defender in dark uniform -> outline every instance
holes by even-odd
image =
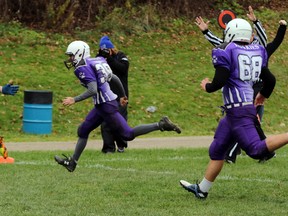
[[[117,50],[112,42],[108,36],[104,36],[100,39],[99,46],[99,51],[97,56],[101,56],[105,58],[112,71],[120,80],[124,88],[124,90],[128,100],[129,100],[128,79],[129,61],[126,55],[122,52]],[[110,129],[104,121],[101,125],[101,133],[103,141],[103,145],[102,150],[103,153],[115,153],[117,145],[117,152],[123,153],[124,149],[128,147],[127,141],[124,140],[120,137],[116,137],[112,134]],[[122,116],[128,121],[128,113],[127,106],[121,106],[119,100],[117,100],[119,103],[119,111]],[[111,89],[115,94],[119,95],[120,93],[116,86],[112,84],[110,84]]]

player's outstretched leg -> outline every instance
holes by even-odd
[[[180,180],[180,184],[183,188],[189,192],[193,193],[194,194],[196,198],[203,199],[207,198],[208,194],[207,192],[202,192],[200,189],[198,184],[192,184],[184,180]]]
[[[174,131],[178,133],[179,134],[181,133],[181,129],[176,125],[166,116],[164,116],[159,122],[159,126],[161,131]]]
[[[55,155],[54,158],[57,163],[65,167],[69,172],[73,172],[75,169],[77,165],[77,163],[74,159],[63,154],[64,158],[62,158],[59,156]]]

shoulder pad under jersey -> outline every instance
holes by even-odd
[[[216,47],[216,48],[223,49],[225,49],[229,43],[225,42],[217,46]]]

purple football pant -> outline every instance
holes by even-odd
[[[210,146],[209,151],[209,155],[212,160],[224,160],[226,153],[230,146],[230,145],[235,143],[235,141],[238,142],[239,146],[251,157],[255,159],[259,159],[266,155],[269,152],[267,148],[265,140],[261,140],[256,128],[257,119],[255,106],[251,105],[240,107],[228,109],[227,108],[225,117],[220,121],[216,130],[213,141]]]
[[[133,129],[129,126],[127,122],[121,114],[119,113],[118,108],[118,104],[116,100],[108,102],[98,105],[97,105],[90,111],[86,117],[85,121],[79,126],[78,131],[78,136],[81,138],[88,138],[90,132],[100,126],[103,121],[104,121],[111,130],[112,133],[118,136],[120,136],[125,140],[129,141],[134,139],[135,138]]]

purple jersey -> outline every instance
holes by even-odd
[[[106,61],[103,57],[98,57],[96,58],[88,58],[84,59],[85,62],[86,63],[76,68],[74,72],[76,76],[81,82],[83,86],[87,87],[87,84],[93,81],[97,83],[97,94],[93,96],[94,104],[99,104],[114,100],[117,98],[117,95],[112,92],[109,85],[108,80],[109,82],[112,76],[112,71]]]
[[[212,54],[212,59],[214,67],[223,67],[227,68],[230,72],[230,76],[222,91],[224,105],[235,104],[233,103],[253,102],[253,96],[254,92],[252,87],[254,82],[259,79],[261,73],[261,69],[267,65],[267,55],[266,51],[264,47],[259,45],[240,45],[233,42],[228,44],[223,44],[223,45],[213,49]]]

